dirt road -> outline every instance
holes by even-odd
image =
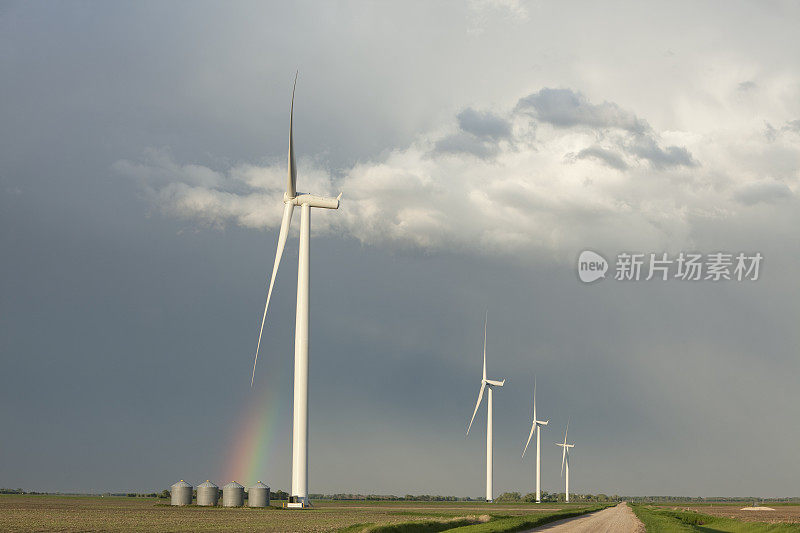
[[[553,533],[644,533],[645,528],[626,503],[622,501],[619,505],[583,516],[561,520],[530,530],[530,532],[540,532],[545,531]]]

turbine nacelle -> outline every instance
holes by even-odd
[[[501,381],[487,379],[487,367],[486,358],[488,311],[485,320],[484,331],[483,364],[481,384],[478,397],[473,414],[468,426],[466,434],[469,435],[470,429],[482,400],[487,385],[490,389],[493,387],[502,387],[505,382],[505,378]]]
[[[522,453],[522,458],[524,458],[528,447],[534,435],[538,428],[545,426],[549,423],[549,419],[546,421],[541,421],[537,419],[536,404],[536,379],[534,375],[533,409],[532,412],[532,424],[529,436],[525,446]],[[537,453],[537,466],[539,458]]]
[[[278,237],[276,255],[267,293],[267,297],[260,329],[251,380],[251,387],[253,386],[256,367],[258,359],[265,321],[278,269],[287,239],[295,206],[305,206],[329,209],[338,209],[342,193],[335,198],[296,192],[296,186],[297,172],[294,153],[293,140],[293,104],[297,78],[296,74],[292,95],[290,111],[290,123],[288,161],[288,173],[287,188],[283,198],[284,209]]]
[[[567,443],[568,440],[567,435],[568,437],[569,417],[568,419],[565,431],[565,437],[563,443],[555,443],[557,446],[562,447],[562,461],[561,474],[563,477],[565,461],[568,468],[568,449],[573,447],[576,445]]]
[[[284,203],[296,206],[309,205],[309,207],[313,207],[329,209],[338,209],[340,200],[342,195],[341,192],[336,198],[316,195],[305,193],[298,193],[292,198],[288,193],[284,193]]]

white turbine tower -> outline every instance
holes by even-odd
[[[292,460],[292,477],[289,507],[304,507],[309,505],[307,484],[308,478],[308,460],[307,456],[308,434],[308,371],[309,327],[310,229],[310,211],[312,207],[338,210],[341,194],[336,198],[326,197],[296,192],[296,169],[293,145],[293,111],[294,91],[297,79],[296,75],[291,99],[287,188],[283,198],[284,210],[277,245],[277,249],[259,336],[251,381],[252,388],[264,324],[277,272],[288,234],[294,207],[299,206],[301,210],[295,340]]]
[[[533,410],[532,425],[528,440],[523,451],[522,456],[524,458],[528,446],[535,431],[536,439],[536,503],[541,503],[540,476],[540,428],[547,425],[549,423],[549,419],[546,421],[541,421],[537,419],[536,404],[536,380],[534,377]]]
[[[569,418],[566,426],[564,442],[562,443],[556,443],[556,445],[562,447],[562,466],[561,475],[563,476],[565,472],[565,464],[566,466],[565,489],[566,501],[568,504],[569,500],[569,453],[568,449],[573,447],[576,445],[567,443],[567,434],[568,432]]]
[[[467,437],[483,397],[485,388],[488,388],[487,409],[487,438],[486,451],[487,455],[486,472],[486,500],[491,502],[493,499],[492,477],[493,479],[492,466],[492,448],[493,436],[492,415],[493,411],[492,406],[492,399],[493,387],[503,387],[505,379],[501,381],[491,380],[487,379],[486,354],[486,329],[488,321],[488,312],[485,321],[484,336],[483,367],[482,380],[477,402],[467,430]]]

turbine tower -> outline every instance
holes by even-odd
[[[493,387],[503,387],[505,379],[501,381],[491,380],[487,379],[486,352],[486,331],[488,320],[488,312],[487,312],[484,331],[483,370],[480,389],[477,402],[467,430],[467,437],[484,394],[484,390],[488,388],[487,409],[487,435],[486,452],[487,456],[486,461],[486,500],[490,502],[493,500],[493,493],[492,482],[493,478],[492,465],[492,450],[493,436],[492,415],[493,411],[492,404]]]
[[[287,188],[283,198],[284,206],[283,216],[278,238],[277,249],[260,330],[251,381],[252,388],[264,324],[277,272],[288,234],[294,207],[299,205],[301,212],[299,250],[297,300],[296,313],[294,377],[291,496],[288,503],[288,507],[301,508],[309,505],[307,484],[308,478],[308,382],[310,259],[310,211],[312,207],[328,209],[338,209],[341,194],[335,198],[296,192],[296,169],[293,144],[293,104],[297,78],[296,73],[292,94],[290,113],[290,121]]]
[[[541,421],[537,419],[536,404],[536,380],[534,376],[533,410],[532,425],[528,440],[523,451],[522,456],[524,458],[528,446],[535,431],[536,437],[536,503],[541,503],[540,476],[540,428],[547,425],[549,423],[549,419],[546,421]]]
[[[573,447],[576,445],[567,443],[567,435],[569,422],[569,418],[566,426],[564,442],[562,443],[556,443],[556,445],[562,447],[562,466],[561,475],[563,476],[565,472],[565,464],[566,466],[565,489],[566,498],[566,502],[569,503],[569,453],[568,449]]]

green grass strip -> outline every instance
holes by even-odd
[[[543,525],[562,519],[575,517],[607,508],[609,505],[598,505],[590,507],[574,510],[568,510],[545,514],[493,518],[491,521],[479,524],[471,525],[448,530],[448,533],[510,533],[522,531]]]
[[[432,533],[451,530],[462,526],[476,523],[479,519],[476,517],[456,517],[446,520],[422,520],[390,524],[359,524],[340,529],[338,533]]]
[[[451,533],[511,533],[525,530],[543,525],[558,520],[579,516],[609,507],[609,505],[597,505],[580,509],[559,511],[552,513],[520,516],[492,515],[488,522],[479,522],[480,518],[476,516],[464,517],[457,517],[450,520],[421,520],[391,524],[359,524],[340,529],[338,533],[432,533],[444,531]]]
[[[684,511],[665,509],[639,504],[632,504],[631,508],[644,525],[648,533],[696,532],[709,533],[719,532],[724,533],[800,533],[800,526],[795,524],[774,524],[759,522],[748,522],[704,514],[693,511]]]

